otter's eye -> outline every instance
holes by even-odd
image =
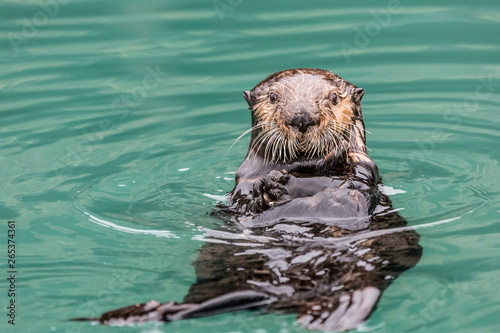
[[[334,106],[335,105],[338,103],[338,97],[336,93],[332,93],[330,97],[330,100]]]
[[[276,93],[275,95],[272,91],[269,96],[271,103],[273,103],[274,104],[277,100],[277,98]]]

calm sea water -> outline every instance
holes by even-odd
[[[1,331],[33,332],[306,332],[294,323],[294,316],[259,315],[243,312],[169,324],[124,328],[112,328],[65,321],[70,317],[96,315],[115,308],[152,299],[181,301],[195,277],[191,263],[202,244],[203,228],[212,228],[219,222],[208,215],[218,198],[233,188],[233,175],[246,153],[249,137],[243,138],[225,155],[235,138],[249,128],[250,117],[241,93],[275,71],[297,67],[327,68],[366,90],[363,108],[371,155],[378,164],[386,185],[392,187],[394,205],[420,231],[424,253],[418,265],[401,276],[385,293],[369,322],[358,331],[391,332],[500,332],[500,291],[500,147],[500,14],[497,1],[293,1],[281,2],[238,0],[177,1],[5,0],[0,5],[0,175]],[[7,220],[17,221],[16,326],[7,324]]]

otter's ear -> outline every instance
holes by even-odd
[[[250,108],[252,108],[254,103],[253,102],[251,91],[245,91],[244,90],[243,95],[247,102]]]
[[[360,103],[361,100],[364,94],[364,89],[361,88],[357,88],[352,91],[352,99],[354,103]]]

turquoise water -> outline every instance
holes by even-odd
[[[242,0],[196,1],[53,0],[43,9],[38,0],[7,0],[0,3],[0,197],[2,270],[0,274],[1,330],[28,332],[307,332],[294,323],[294,316],[259,315],[243,312],[168,324],[125,328],[112,328],[65,321],[70,317],[95,315],[122,306],[153,299],[181,301],[195,277],[191,263],[196,257],[205,228],[214,228],[220,221],[208,215],[219,197],[234,187],[233,175],[246,153],[249,137],[244,137],[225,155],[234,140],[250,126],[250,118],[242,93],[273,72],[293,67],[317,67],[333,71],[366,91],[362,104],[372,158],[377,162],[385,184],[393,188],[392,202],[420,233],[424,253],[419,265],[403,274],[387,289],[368,323],[360,331],[389,332],[500,332],[500,231],[499,224],[500,202],[500,113],[500,13],[496,1],[350,1],[278,2]],[[16,220],[17,309],[16,326],[7,325],[7,220]]]

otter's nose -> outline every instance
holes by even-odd
[[[314,120],[308,112],[302,109],[299,113],[292,118],[290,125],[298,129],[301,133],[305,133],[310,126],[314,126],[316,124]]]

